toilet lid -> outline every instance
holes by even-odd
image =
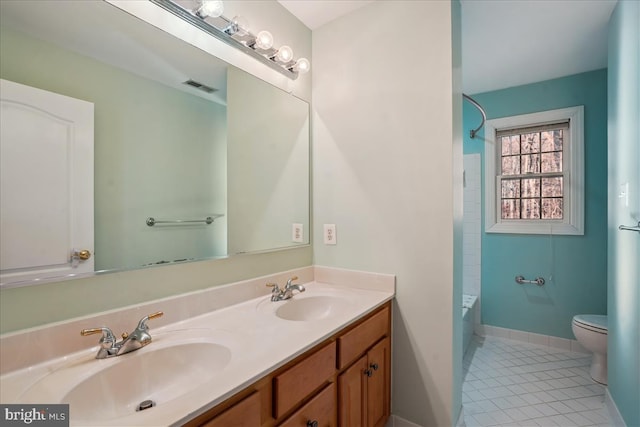
[[[575,322],[591,328],[597,329],[602,331],[606,333],[608,331],[607,316],[605,315],[577,315],[573,317],[574,322]]]

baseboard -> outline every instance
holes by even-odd
[[[552,336],[505,328],[488,325],[476,324],[474,328],[474,333],[482,337],[491,336],[518,341],[560,349],[568,351],[583,353],[590,353],[579,344],[577,340],[573,340]]]
[[[400,417],[395,415],[391,415],[385,427],[424,427],[406,420]]]
[[[605,404],[609,413],[610,419],[612,421],[612,425],[616,427],[627,427],[615,403],[615,402],[610,394],[608,387],[605,392]]]
[[[466,425],[464,417],[464,407],[462,407],[459,413],[459,415],[457,421],[455,425],[457,427],[466,427]]]

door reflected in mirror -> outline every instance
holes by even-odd
[[[79,263],[71,259],[73,249],[86,249],[94,254],[95,271],[133,269],[170,263],[224,257],[234,254],[277,249],[309,243],[309,104],[238,69],[104,2],[39,2],[5,1],[1,2],[0,77],[5,80],[94,104],[94,246],[85,246],[73,232],[65,232],[64,244],[52,249],[68,263]],[[60,275],[55,264],[48,266],[53,273],[40,275],[27,265],[2,264],[2,284]],[[19,251],[22,233],[30,234],[33,242],[34,228],[5,220],[4,214],[2,228],[13,230],[11,243],[1,235],[3,250]],[[13,209],[38,209],[44,216],[48,208],[24,193],[24,200],[12,204]],[[43,150],[35,150],[25,161],[51,163]],[[302,224],[302,242],[294,242],[293,224]],[[49,175],[38,167],[34,181],[46,181]],[[18,187],[20,177],[1,178]],[[152,227],[146,223],[150,217],[156,221]],[[70,183],[73,175],[64,170]]]

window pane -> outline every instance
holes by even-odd
[[[502,156],[518,154],[520,153],[520,147],[519,136],[505,136],[501,137],[501,152]]]
[[[510,154],[511,154],[510,149],[509,141],[509,137],[501,137],[500,144],[501,142],[501,155],[504,156]]]
[[[532,173],[540,173],[540,161],[539,154],[534,154],[530,155],[521,155],[521,174]]]
[[[522,147],[522,153],[535,153],[540,152],[540,134],[536,132],[537,133],[533,133],[525,134],[521,135]]]
[[[519,135],[513,135],[509,137],[510,139],[510,150],[511,154],[520,154],[520,139]]]
[[[506,179],[501,181],[501,188],[502,198],[516,198],[520,197],[520,179]]]
[[[545,131],[541,133],[542,150],[543,152],[556,151],[561,151],[563,148],[563,129],[557,130]]]
[[[563,197],[563,177],[555,177],[553,178],[542,178],[542,197]]]
[[[564,132],[561,128],[560,130],[557,130],[553,131],[554,139],[554,150],[559,151],[563,150],[563,142]]]
[[[542,172],[562,172],[562,151],[557,151],[559,152],[541,153],[542,167]]]
[[[545,132],[541,132],[541,150],[544,152],[554,151],[553,131],[543,131]]]
[[[542,214],[544,219],[563,219],[563,198],[554,198],[552,199],[542,199]]]
[[[540,178],[534,178],[532,179],[522,179],[522,197],[540,197]]]
[[[501,212],[502,210],[501,217],[503,219],[519,219],[520,215],[519,204],[520,206],[519,200],[502,200],[501,205],[502,203]]]
[[[520,156],[510,156],[506,157],[502,157],[502,175],[512,175],[520,173]]]
[[[540,219],[540,203],[539,199],[522,199],[522,206],[521,219]]]

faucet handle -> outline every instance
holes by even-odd
[[[84,329],[80,331],[81,336],[87,336],[99,333],[103,333],[103,337],[113,336],[113,334],[109,327],[98,327],[100,328],[96,328]]]
[[[158,312],[150,314],[144,317],[140,320],[138,324],[137,329],[146,331],[148,328],[147,324],[146,324],[148,320],[150,320],[163,316],[164,313],[162,311],[158,311]]]
[[[285,289],[290,287],[291,286],[293,281],[296,280],[298,280],[298,276],[294,276],[287,280],[286,286],[285,284]]]
[[[266,287],[270,287],[273,288],[272,291],[273,293],[281,291],[277,283],[272,283],[270,282],[265,284]]]
[[[98,328],[84,329],[79,333],[83,336],[87,336],[95,334],[102,333],[102,336],[99,342],[102,348],[111,348],[116,341],[116,339],[112,331],[107,327],[100,327]]]

